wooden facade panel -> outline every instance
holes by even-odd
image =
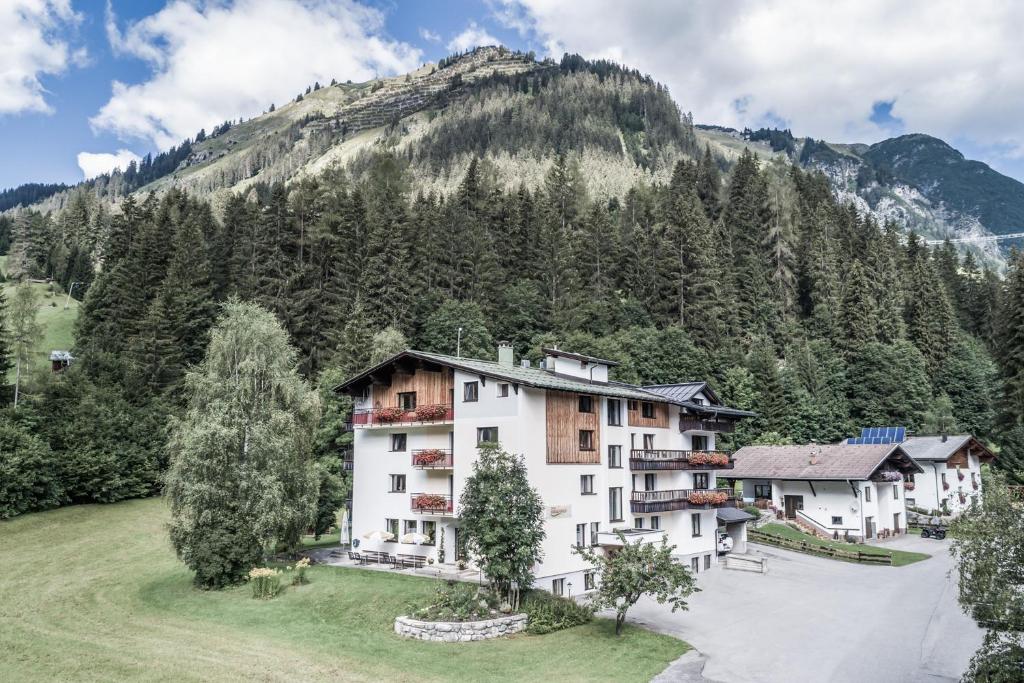
[[[669,428],[669,404],[657,402],[631,401],[627,402],[628,426],[655,428]],[[654,418],[647,418],[643,417],[642,403],[652,403],[654,407]]]
[[[599,397],[592,396],[592,412],[579,412],[579,401],[581,394],[548,390],[546,394],[546,418],[547,464],[600,464],[601,452],[599,419],[600,409]],[[591,430],[593,434],[592,450],[580,450],[580,430]]]
[[[453,372],[447,368],[437,372],[419,368],[412,374],[395,372],[392,376],[390,385],[375,385],[374,390],[374,408],[399,406],[398,393],[415,392],[417,405],[452,404]]]
[[[952,455],[947,461],[947,469],[954,469],[958,467],[966,469],[969,465],[969,461],[967,451],[966,449],[961,449]]]

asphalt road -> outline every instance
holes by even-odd
[[[749,552],[769,557],[767,575],[720,569],[701,574],[698,583],[702,591],[691,596],[689,611],[671,613],[668,608],[646,599],[632,609],[629,620],[680,637],[694,646],[700,655],[691,654],[655,680],[660,681],[709,681],[725,683],[771,683],[956,682],[982,640],[983,632],[960,610],[948,541],[925,540],[913,535],[887,544],[895,548],[931,553],[930,559],[903,567],[862,566],[751,544]]]

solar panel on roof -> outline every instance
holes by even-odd
[[[861,429],[861,435],[858,437],[851,437],[846,440],[846,443],[852,445],[875,445],[882,444],[901,443],[906,440],[906,427],[866,427]]]

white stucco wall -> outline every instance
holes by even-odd
[[[947,504],[951,515],[957,515],[969,508],[974,496],[980,501],[982,496],[981,473],[981,464],[977,455],[968,455],[968,467],[959,470],[964,474],[964,480],[958,479],[956,468],[948,468],[946,461],[917,461],[925,472],[914,476],[915,487],[914,491],[906,493],[906,498],[912,500],[914,506],[928,510],[941,509],[944,500]],[[943,489],[942,482],[942,474],[945,474],[950,489]],[[960,491],[966,495],[966,502],[961,504],[959,498]],[[978,490],[972,487],[972,476],[978,484]]]

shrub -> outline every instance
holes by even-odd
[[[256,599],[270,599],[275,597],[281,592],[281,576],[278,570],[263,567],[250,570],[248,577],[252,587],[252,597]]]
[[[580,604],[572,600],[554,595],[545,591],[533,590],[528,593],[522,603],[522,609],[528,616],[528,622],[527,631],[532,634],[541,635],[568,628],[581,625],[592,620],[594,612],[592,607]]]
[[[440,584],[430,605],[411,609],[410,617],[426,621],[477,621],[496,617],[498,604],[493,594],[485,588],[471,584],[449,581]]]
[[[292,585],[301,585],[308,584],[309,580],[307,576],[307,571],[310,565],[310,560],[305,556],[294,565],[295,574],[292,580]]]
[[[752,505],[748,505],[743,508],[744,511],[751,515],[757,520],[761,515],[761,511],[756,507]]]

